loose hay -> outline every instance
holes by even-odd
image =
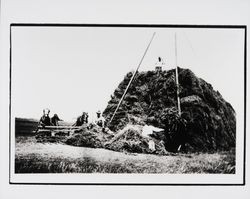
[[[86,126],[85,126],[80,129],[75,131],[72,135],[68,136],[64,136],[65,134],[61,136],[51,136],[48,134],[40,134],[36,136],[37,142],[50,142],[54,143],[57,142],[64,143],[69,145],[76,146],[95,148],[104,148],[109,149],[114,151],[134,153],[144,153],[164,155],[169,154],[165,149],[164,143],[162,140],[156,139],[152,137],[146,137],[142,136],[142,126],[138,125],[127,125],[125,128],[116,134],[112,133],[108,133],[101,128],[96,126],[90,129]],[[155,145],[155,150],[149,149],[149,143],[153,141]]]
[[[109,139],[114,136],[111,134],[107,134],[105,131],[104,133],[102,128],[98,126],[94,126],[93,128],[89,129],[87,127],[83,128],[82,129],[77,131],[67,139],[65,143],[71,145],[75,146],[79,146],[95,148],[104,148],[105,142],[109,140]]]
[[[142,126],[134,125],[136,126],[128,125],[125,128],[119,132],[113,139],[105,144],[105,148],[116,151],[124,152],[143,153],[150,153],[164,155],[169,153],[165,150],[165,149],[163,141],[158,140],[153,138],[147,138],[142,136]],[[155,150],[152,150],[149,148],[149,144],[148,144],[150,140],[153,140],[155,144]]]

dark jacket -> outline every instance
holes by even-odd
[[[45,115],[41,117],[40,121],[40,125],[45,126],[50,126],[51,125],[51,121],[49,116],[45,116]]]
[[[51,119],[51,121],[52,125],[56,126],[60,125],[58,123],[58,121],[62,121],[58,116],[56,113]]]

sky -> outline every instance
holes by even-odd
[[[177,37],[177,63],[179,67],[191,69],[196,75],[209,83],[220,92],[225,100],[231,103],[237,113],[244,98],[244,31],[240,29],[181,28],[140,28],[96,27],[30,27],[12,27],[12,108],[15,117],[41,118],[43,108],[49,108],[52,116],[56,112],[64,121],[72,121],[84,111],[89,112],[91,119],[95,116],[95,112],[99,110],[103,111],[115,89],[123,79],[127,72],[135,70],[154,32],[156,33],[151,45],[140,67],[140,71],[154,70],[158,56],[161,56],[166,64],[165,71],[175,67],[175,33]]]

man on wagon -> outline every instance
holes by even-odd
[[[53,126],[57,126],[60,124],[57,122],[62,121],[64,121],[60,119],[57,114],[53,114],[55,115],[51,118],[51,122]]]
[[[49,116],[50,110],[46,108],[46,109],[43,110],[43,115],[40,119],[39,121],[39,125],[37,126],[41,125],[43,127],[47,126],[51,126],[52,124],[51,125],[51,120]]]

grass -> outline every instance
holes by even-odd
[[[211,154],[207,153],[185,154],[174,154],[166,156],[153,155],[149,154],[133,154],[116,152],[104,149],[97,149],[81,147],[75,147],[62,144],[48,144],[36,143],[34,137],[23,137],[17,137],[16,143],[15,166],[15,173],[231,173],[235,173],[235,155],[234,151],[223,152],[219,152]]]

